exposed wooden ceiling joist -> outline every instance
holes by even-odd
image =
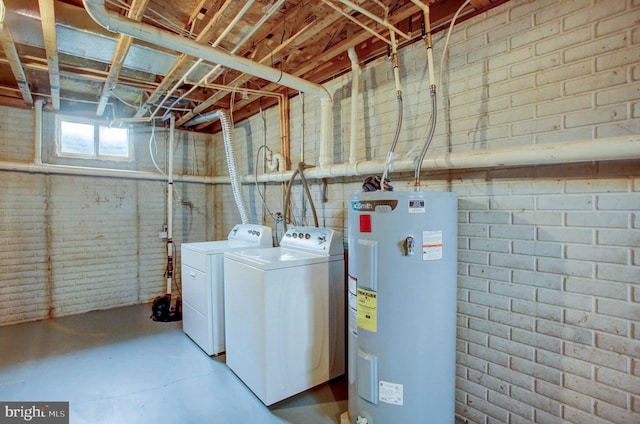
[[[107,79],[104,84],[97,108],[96,115],[102,116],[113,90],[117,85],[119,76],[125,60],[131,46],[133,40],[130,36],[120,35],[115,50]],[[147,7],[149,0],[133,0],[127,15],[132,20],[141,21],[143,16],[143,10]]]
[[[160,98],[170,96],[172,91],[180,79],[187,73],[193,59],[190,55],[182,54],[174,63],[169,73],[164,78],[162,82],[154,92],[150,96],[145,105],[138,110],[136,117],[144,116],[148,111],[151,105],[157,102],[156,109],[161,108],[164,102],[159,102]],[[214,33],[214,29],[234,0],[225,0],[225,3],[221,6],[213,17],[209,21],[203,30],[196,37],[196,41],[203,44],[207,43]]]
[[[39,6],[46,53],[49,71],[49,75],[51,99],[54,110],[60,110],[60,87],[59,64],[59,60],[57,44],[56,27],[54,4],[54,0],[38,0]]]
[[[29,105],[33,105],[33,99],[22,64],[14,43],[8,24],[2,22],[0,25],[0,43],[7,59],[25,103]],[[3,17],[5,13],[6,8],[3,0],[0,0],[0,8]]]
[[[109,32],[92,20],[85,9],[83,0],[0,0],[7,6],[6,25],[11,31],[0,29],[0,45],[4,54],[0,56],[0,104],[31,107],[36,97],[52,98],[47,107],[64,111],[67,106],[89,117],[104,114],[107,103],[114,107],[109,116],[149,118],[174,113],[178,128],[194,117],[216,108],[233,108],[234,120],[243,119],[274,103],[274,97],[262,97],[256,93],[244,97],[240,95],[243,89],[259,89],[277,96],[291,96],[297,93],[278,84],[163,47]],[[421,40],[420,25],[424,16],[413,0],[247,0],[179,0],[104,0],[107,9],[144,27],[152,27],[199,42],[206,49],[219,49],[242,58],[249,59],[314,83],[322,83],[351,69],[347,49],[354,48],[362,64],[386,54],[391,30],[404,45]],[[432,29],[449,21],[465,0],[422,0],[430,5],[430,20]],[[461,16],[467,18],[509,0],[470,0]],[[209,131],[217,129],[215,124],[195,130]]]

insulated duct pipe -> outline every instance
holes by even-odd
[[[332,161],[329,136],[332,130],[332,101],[331,96],[325,88],[318,84],[312,83],[295,76],[239,56],[233,55],[219,49],[200,44],[196,41],[173,34],[167,32],[147,24],[126,18],[106,9],[104,0],[83,0],[84,7],[92,18],[100,25],[109,31],[130,36],[136,39],[192,56],[270,81],[314,96],[319,98],[321,102],[321,123],[320,166],[328,166]]]
[[[226,157],[233,195],[240,215],[241,221],[244,224],[250,223],[248,209],[242,193],[242,188],[240,179],[237,173],[237,167],[236,158],[233,150],[232,139],[233,127],[229,115],[220,109],[219,114],[223,135]]]
[[[219,118],[221,122],[225,152],[230,181],[235,202],[237,207],[243,224],[250,223],[248,209],[242,191],[241,183],[237,171],[237,164],[235,154],[233,148],[233,126],[229,115],[224,110],[218,110],[195,118],[187,122],[184,126],[191,126],[210,121]]]

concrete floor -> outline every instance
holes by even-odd
[[[223,356],[210,358],[181,331],[181,322],[159,323],[150,319],[151,305],[140,305],[0,328],[0,401],[69,401],[71,424],[181,423],[260,424],[281,423],[320,424],[340,422],[340,415],[347,410],[347,382],[343,377],[266,408],[225,365]]]

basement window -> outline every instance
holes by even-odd
[[[104,124],[83,120],[67,118],[58,116],[56,120],[57,136],[57,156],[85,159],[132,161],[132,149],[128,128],[112,127]]]

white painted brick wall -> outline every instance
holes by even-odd
[[[639,386],[640,328],[638,247],[640,243],[638,161],[626,163],[580,164],[486,171],[449,172],[449,187],[459,195],[457,414],[473,423],[592,423],[640,421]],[[431,152],[476,150],[480,148],[560,142],[640,133],[638,116],[640,45],[639,2],[563,1],[522,1],[513,1],[458,26],[452,35],[439,105],[439,120]],[[384,159],[395,123],[393,87],[386,59],[380,59],[362,70],[367,102],[360,112],[367,145],[366,158]],[[412,156],[424,137],[424,118],[431,112],[427,101],[410,94],[426,90],[423,52],[412,45],[400,59],[409,68],[403,78],[405,119],[396,154]],[[340,89],[350,83],[346,75],[327,85],[330,92],[340,93],[340,104],[334,108],[335,136],[341,138],[342,148],[337,160],[344,160],[349,142],[350,109],[349,94]],[[360,188],[357,183],[334,183],[344,188],[344,197]],[[443,34],[434,35],[437,65]],[[432,189],[441,185],[440,175],[428,179]],[[393,176],[396,187],[404,187],[404,177]],[[310,133],[305,142],[313,145],[318,139]],[[314,150],[304,160],[315,163]],[[314,124],[307,117],[305,126]]]
[[[32,174],[1,171],[0,176],[0,291],[0,325],[148,302],[165,291],[166,246],[157,236],[166,220],[166,184],[160,181],[150,181],[96,177]],[[211,208],[207,203],[207,190],[204,185],[179,183],[175,185],[174,238],[177,248],[176,265],[177,275],[175,291],[179,284],[179,245],[183,240],[198,241],[211,239]],[[4,129],[0,143],[13,153],[2,156],[2,160],[33,162],[34,130],[34,112],[0,107],[0,124]],[[176,173],[206,175],[205,137],[181,133],[176,140]],[[136,129],[134,134],[136,150],[134,163],[119,164],[120,168],[154,171],[148,152],[150,133],[149,129]],[[53,156],[53,115],[45,113],[43,160],[53,163],[72,163]],[[156,130],[157,162],[165,170],[166,131],[161,128]],[[101,166],[105,165],[80,161],[80,165]]]

